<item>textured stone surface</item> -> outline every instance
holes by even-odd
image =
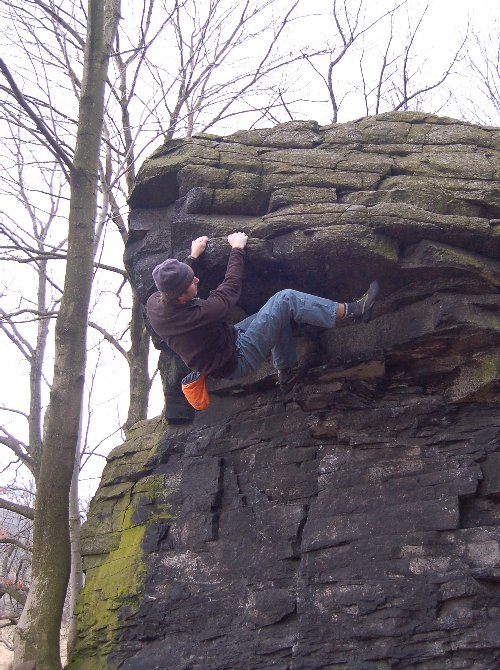
[[[277,389],[269,366],[242,383],[212,383],[212,408],[191,418],[178,395],[179,364],[167,350],[162,355],[162,372],[167,392],[166,422],[145,422],[135,427],[124,444],[112,453],[83,535],[88,582],[80,602],[80,635],[71,670],[404,670],[491,670],[500,666],[500,284],[499,131],[416,113],[403,112],[322,128],[313,122],[284,124],[276,128],[237,133],[227,138],[207,136],[168,143],[143,165],[132,197],[131,234],[126,263],[143,300],[152,289],[149,270],[164,256],[186,254],[192,237],[205,233],[212,237],[203,264],[202,281],[206,291],[221,281],[227,257],[226,234],[238,228],[251,235],[241,309],[250,313],[277,289],[288,286],[338,299],[355,297],[375,275],[381,280],[382,293],[370,324],[340,326],[333,331],[296,330],[299,349],[315,361],[303,383],[285,397]]]

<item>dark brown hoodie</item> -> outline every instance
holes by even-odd
[[[154,330],[170,348],[178,354],[190,370],[217,377],[229,376],[236,364],[236,352],[234,343],[236,334],[235,328],[226,321],[240,297],[245,253],[243,249],[232,249],[229,258],[224,280],[215,290],[211,291],[207,299],[195,298],[184,304],[165,298],[162,293],[156,292],[149,297],[146,307],[147,316]],[[185,262],[191,265],[196,274],[197,259],[188,258]]]

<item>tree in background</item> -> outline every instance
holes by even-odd
[[[384,108],[396,111],[413,109],[439,112],[451,96],[448,91],[439,99],[438,108],[433,108],[433,103],[429,96],[433,91],[442,90],[444,85],[460,64],[463,58],[465,45],[467,41],[467,31],[458,41],[455,50],[444,65],[427,68],[433,56],[426,50],[418,52],[416,45],[423,31],[423,26],[429,11],[430,4],[428,1],[421,11],[412,19],[406,12],[405,21],[400,28],[404,28],[404,39],[395,48],[400,50],[394,52],[396,26],[394,13],[390,17],[390,24],[386,40],[386,46],[381,55],[379,69],[374,78],[375,84],[368,87],[364,74],[362,58],[360,62],[366,113],[378,113]],[[431,70],[429,75],[422,74],[427,69]]]
[[[5,425],[0,426],[0,441],[28,470],[36,481],[40,466],[42,446],[42,434],[44,363],[51,317],[55,317],[62,291],[49,271],[49,260],[62,258],[66,243],[66,234],[64,227],[54,241],[54,228],[60,228],[62,220],[59,210],[63,185],[54,164],[41,165],[37,175],[38,187],[44,191],[45,212],[37,206],[29,185],[30,172],[26,165],[37,161],[31,147],[21,145],[19,119],[17,123],[7,123],[10,141],[5,143],[4,152],[10,151],[9,169],[5,171],[2,181],[2,191],[4,195],[15,195],[19,206],[16,217],[3,209],[0,228],[6,243],[3,248],[3,257],[22,266],[28,272],[16,272],[11,292],[18,292],[18,308],[10,311],[0,308],[0,328],[4,335],[16,348],[29,369],[29,408],[27,412],[14,408],[3,408],[22,415],[26,421],[28,438],[26,444],[9,432]],[[36,287],[32,299],[30,289],[32,285]]]
[[[406,0],[400,2],[381,14],[377,14],[372,20],[366,18],[366,9],[364,0],[349,3],[344,0],[333,0],[331,7],[331,14],[326,19],[331,25],[331,36],[327,42],[325,53],[321,58],[307,57],[307,61],[328,91],[328,101],[330,109],[331,123],[338,123],[340,104],[348,91],[343,91],[336,80],[336,75],[338,67],[363,39],[385,19],[390,19],[391,25],[398,10],[406,4]]]
[[[437,113],[453,98],[447,83],[462,68],[469,37],[466,26],[463,35],[456,35],[452,51],[445,62],[437,62],[435,50],[426,38],[426,30],[433,20],[430,10],[436,5],[430,0],[424,6],[411,0],[389,0],[375,5],[364,0],[332,0],[330,13],[324,17],[330,28],[325,52],[307,60],[321,86],[317,89],[327,91],[327,98],[321,108],[327,109],[332,123],[339,122],[341,107],[349,109],[349,118],[389,111],[417,109]],[[358,114],[352,112],[353,108],[360,110]]]
[[[18,641],[17,661],[35,660],[38,670],[54,670],[60,667],[59,637],[61,620],[70,568],[69,513],[69,495],[79,431],[86,355],[86,336],[93,267],[94,227],[97,202],[97,172],[104,106],[104,90],[109,56],[119,16],[119,1],[107,2],[105,7],[97,0],[89,0],[87,34],[75,149],[72,161],[65,161],[70,177],[70,192],[66,273],[55,330],[54,373],[46,416],[37,492],[33,533],[33,555],[29,593],[17,630]]]
[[[30,520],[14,512],[7,510],[0,510],[0,630],[17,624],[19,617],[26,602],[31,564],[32,542],[32,524]],[[19,504],[31,508],[32,502],[32,492],[19,490],[14,493]]]
[[[478,82],[478,90],[464,102],[464,115],[473,119],[478,123],[498,125],[500,116],[500,17],[494,16],[487,32],[472,30],[472,36],[467,54],[467,63],[469,71],[469,77]]]

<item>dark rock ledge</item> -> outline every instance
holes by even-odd
[[[151,289],[150,269],[164,256],[185,254],[194,235],[211,235],[202,276],[205,291],[221,281],[227,256],[226,233],[243,228],[250,236],[242,311],[250,313],[277,289],[290,287],[344,300],[358,295],[374,275],[382,282],[382,295],[370,324],[342,326],[331,332],[297,329],[297,339],[303,355],[315,361],[303,384],[285,397],[277,391],[269,367],[244,384],[214,384],[211,409],[192,418],[176,392],[182,367],[167,350],[162,354],[167,400],[165,418],[137,424],[110,457],[84,531],[87,584],[80,600],[80,639],[70,666],[71,670],[404,670],[492,670],[500,666],[500,161],[500,130],[422,114],[401,112],[328,127],[296,122],[226,137],[204,136],[167,143],[142,166],[131,202],[131,236],[126,261],[134,283],[144,301]]]

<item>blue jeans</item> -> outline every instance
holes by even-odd
[[[274,294],[258,312],[235,325],[237,333],[235,344],[238,358],[236,367],[229,379],[238,379],[255,372],[272,351],[273,367],[280,369],[291,367],[298,361],[291,326],[292,319],[299,324],[307,324],[324,328],[331,328],[335,326],[338,303],[330,300],[290,289],[286,289]]]

